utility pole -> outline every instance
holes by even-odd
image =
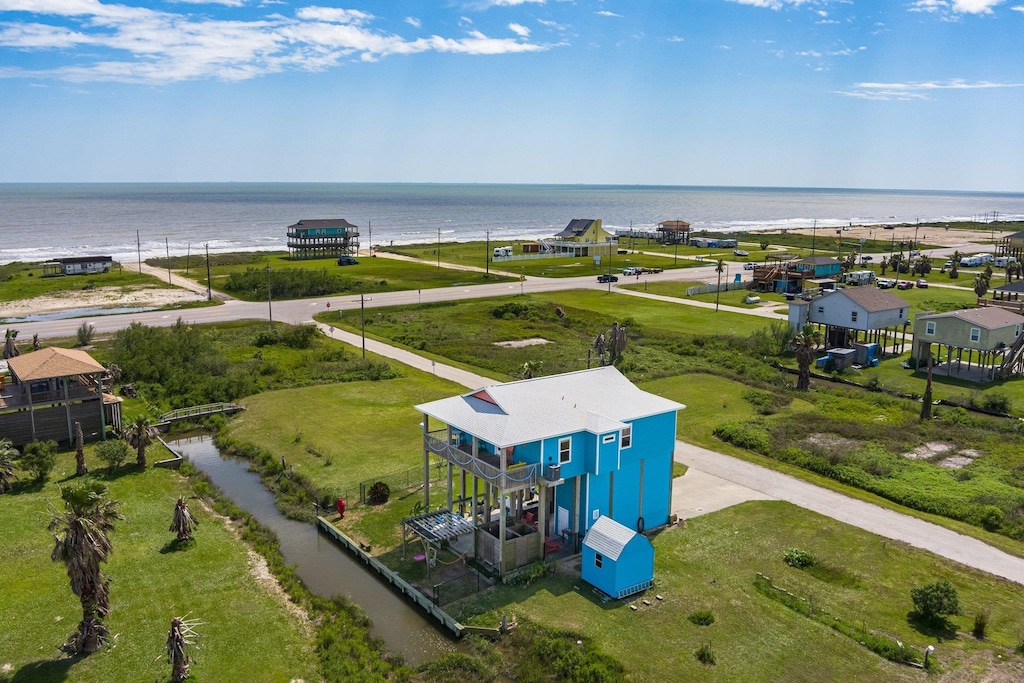
[[[812,224],[812,256],[814,256],[816,251],[816,218]]]
[[[165,237],[165,252],[167,260],[168,276],[168,284],[170,285],[172,284],[171,267],[169,257],[169,244],[168,239],[169,238]]]
[[[372,257],[373,255],[372,232],[372,221],[368,221],[368,230],[369,236],[368,234],[369,248],[369,256]]]
[[[270,276],[271,274],[271,270],[269,264],[266,267],[267,278],[268,300],[268,320],[272,325],[272,299],[271,280]]]
[[[440,248],[441,242],[441,229],[442,228],[438,227],[437,250],[437,268],[440,269],[440,256],[441,246]]]
[[[489,265],[491,258],[491,253],[489,245],[489,237],[490,231],[488,228],[485,232],[486,236],[485,257],[485,273],[489,276]]]
[[[190,257],[190,250],[191,244],[189,241],[187,245],[186,266],[186,277],[189,273]]]
[[[365,320],[365,302],[373,300],[366,298],[364,294],[360,294],[360,310],[361,326],[362,348],[362,359],[365,360],[366,354]]]
[[[611,294],[611,289],[612,279],[611,281],[612,273],[612,251],[610,241],[609,243],[608,266],[608,293]]]
[[[212,286],[210,264],[209,254],[208,243],[205,244],[206,254],[206,264],[207,276],[208,288],[207,286],[208,301],[212,301]]]
[[[137,232],[137,243],[138,265],[138,270],[141,275],[142,272],[141,249],[140,234],[138,229]]]

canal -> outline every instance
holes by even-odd
[[[273,496],[265,487],[257,474],[249,471],[247,461],[222,455],[207,435],[167,441],[168,445],[209,476],[212,481],[235,505],[251,514],[256,520],[276,533],[285,562],[296,566],[296,572],[310,590],[322,596],[343,595],[363,609],[372,620],[371,634],[382,639],[389,651],[401,654],[410,665],[417,665],[458,648],[458,644],[437,627],[433,621],[377,579],[347,553],[317,531],[315,526],[286,518],[276,508]]]

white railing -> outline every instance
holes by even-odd
[[[444,440],[431,434],[424,434],[424,440],[425,446],[428,451],[461,468],[503,490],[510,491],[536,486],[538,475],[538,464],[516,464],[504,471],[465,451],[448,443]]]

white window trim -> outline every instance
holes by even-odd
[[[566,437],[564,438],[560,438],[558,444],[559,460],[559,464],[566,464],[572,461],[572,441],[571,437]],[[563,444],[567,444],[567,448],[563,448]]]
[[[602,437],[602,443],[605,444],[612,443],[615,439],[615,435],[613,434],[607,434]]]
[[[936,327],[936,323],[933,321],[927,321],[925,328],[925,334],[930,336],[934,336]]]
[[[970,330],[970,339],[971,343],[976,343],[980,342],[981,332],[980,328],[972,327]]]
[[[620,448],[624,449],[626,448],[630,448],[632,444],[632,425],[628,425],[622,429],[620,434]]]

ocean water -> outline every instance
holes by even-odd
[[[602,218],[606,229],[653,229],[662,220],[684,219],[697,230],[766,229],[897,222],[1024,219],[1024,193],[1003,193],[708,187],[544,185],[425,184],[205,183],[201,184],[0,184],[0,263],[89,254],[108,254],[123,260],[135,260],[137,235],[143,257],[197,253],[207,244],[211,252],[285,249],[287,226],[303,218],[346,218],[360,227],[362,245],[376,244],[480,240],[489,231],[492,240],[533,239],[552,235],[574,218]]]

